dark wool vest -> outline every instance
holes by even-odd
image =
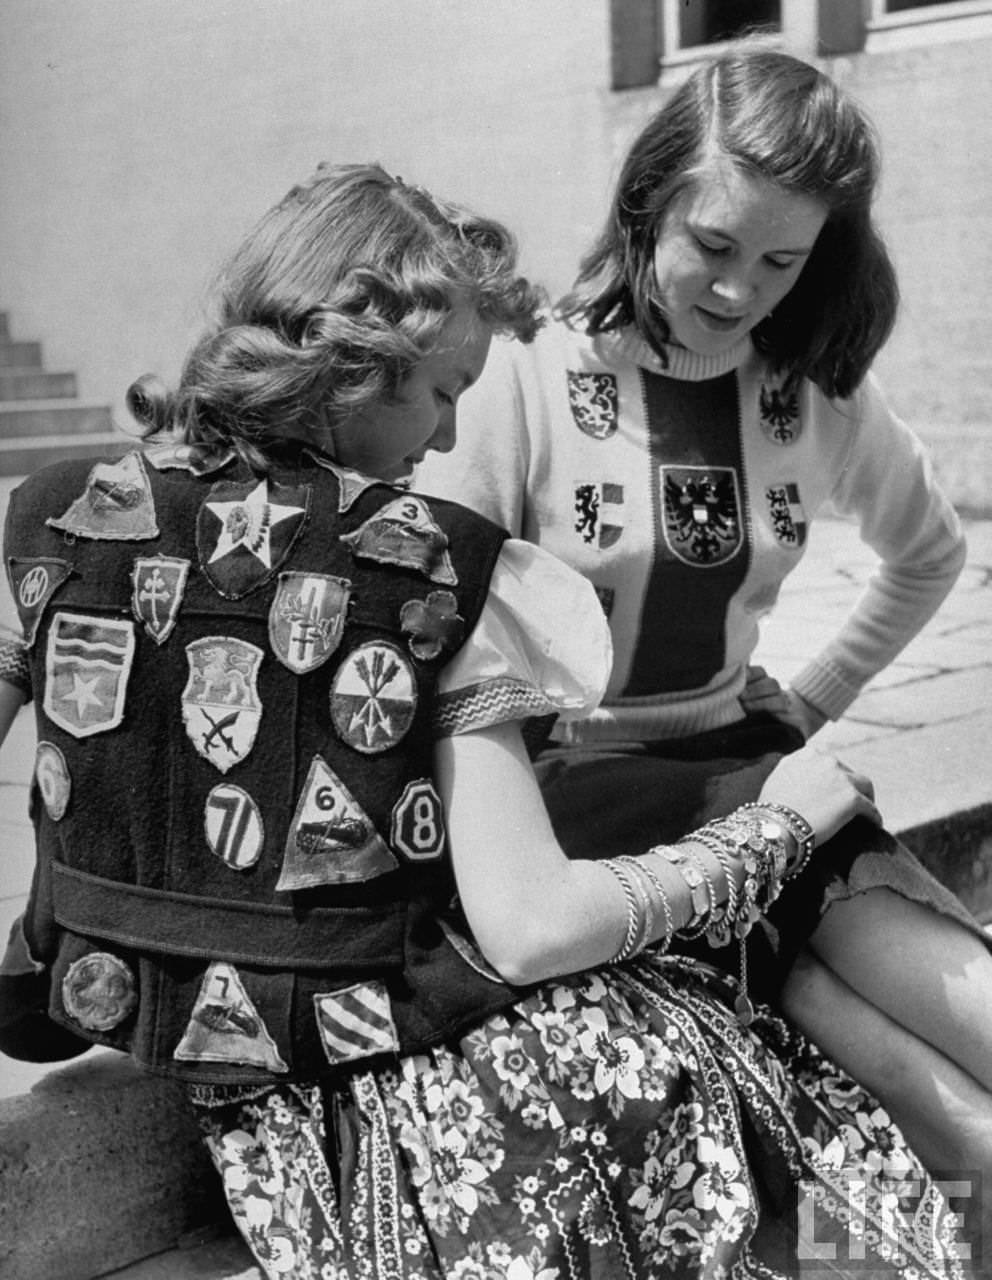
[[[204,1083],[306,1078],[439,1042],[520,996],[490,972],[465,939],[432,771],[431,720],[437,677],[477,622],[505,533],[462,507],[377,484],[306,455],[261,477],[234,461],[192,465],[187,451],[158,448],[110,464],[65,463],[34,474],[12,494],[4,555],[30,651],[39,740],[32,798],[39,861],[23,929],[10,946],[0,986],[0,1047],[21,1057],[68,1056],[84,1040],[123,1049],[149,1068]],[[27,1016],[43,987],[49,1018]]]

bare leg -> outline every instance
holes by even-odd
[[[807,951],[801,954],[783,987],[782,1006],[788,1017],[836,1063],[880,1100],[924,1165],[937,1177],[972,1182],[977,1172],[983,1196],[969,1236],[987,1257],[975,1274],[987,1276],[992,1252],[992,1096],[973,1079],[929,1044],[921,1040],[856,993]]]
[[[954,921],[929,908],[880,887],[831,904],[808,943],[814,954],[850,987],[911,1033],[938,1049],[941,1054],[960,1066],[988,1090],[992,1090],[992,956],[983,943]]]

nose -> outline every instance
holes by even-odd
[[[440,416],[435,431],[430,440],[429,447],[438,453],[446,453],[452,450],[456,441],[456,409],[452,406],[445,409]]]
[[[740,273],[727,273],[713,280],[711,287],[713,293],[723,301],[735,306],[746,304],[752,300],[757,288],[747,275]]]

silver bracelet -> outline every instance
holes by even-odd
[[[621,962],[635,954],[643,940],[646,921],[630,877],[622,865],[615,859],[605,859],[600,863],[614,875],[623,889],[627,903],[627,920],[625,936],[619,949],[607,963],[613,964]]]

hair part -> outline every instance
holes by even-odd
[[[674,197],[690,186],[703,161],[719,152],[745,172],[821,202],[827,209],[827,220],[796,283],[771,316],[762,320],[752,332],[753,342],[792,386],[806,376],[830,396],[850,396],[893,329],[898,303],[898,287],[892,262],[871,215],[880,164],[874,129],[859,107],[830,78],[808,63],[758,42],[741,42],[712,59],[681,85],[635,138],[622,167],[605,228],[583,260],[573,289],[556,306],[557,314],[581,322],[591,334],[634,324],[664,360],[669,331],[658,300],[653,263],[655,245]]]
[[[267,469],[271,451],[288,441],[325,445],[335,424],[376,401],[390,400],[405,377],[434,348],[455,304],[468,303],[491,330],[529,341],[538,330],[544,294],[516,273],[516,243],[505,227],[403,182],[376,165],[323,165],[264,215],[217,277],[212,320],[187,356],[176,391],[171,392],[153,375],[138,379],[128,391],[128,406],[146,434],[177,433],[187,442],[213,448],[234,448],[257,470]]]

